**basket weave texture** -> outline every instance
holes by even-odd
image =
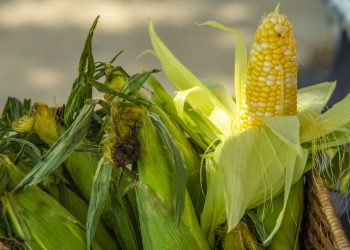
[[[8,246],[1,242],[1,239],[0,242],[0,250],[10,250],[10,248]]]
[[[322,180],[316,172],[313,171],[306,175],[305,198],[304,216],[303,219],[301,237],[301,249],[315,249],[319,250],[324,249],[333,249],[350,250],[350,245],[345,233],[338,218],[333,205],[331,201],[329,193]]]

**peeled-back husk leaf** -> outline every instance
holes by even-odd
[[[184,207],[185,198],[186,192],[186,188],[188,173],[187,167],[185,163],[183,154],[179,149],[172,135],[167,128],[164,123],[160,116],[154,113],[150,113],[150,117],[158,133],[160,139],[165,148],[165,152],[166,154],[173,171],[172,184],[173,182],[173,194],[175,210],[176,218],[176,222],[179,223]]]
[[[205,150],[207,146],[199,136],[195,133],[194,132],[191,127],[182,120],[179,116],[177,112],[174,104],[173,99],[170,95],[158,81],[151,75],[148,79],[148,83],[149,83],[153,90],[152,97],[152,101],[153,101],[160,107],[162,107],[162,111],[166,112],[166,114],[170,117],[181,127],[184,132],[188,134],[191,139],[196,143],[196,145]]]
[[[166,75],[173,85],[179,90],[184,91],[195,88],[194,94],[201,92],[201,96],[200,100],[196,94],[197,98],[191,99],[194,101],[189,101],[193,107],[197,106],[206,109],[204,110],[199,110],[208,116],[207,117],[223,134],[230,134],[232,123],[232,115],[230,112],[202,82],[187,69],[171,52],[160,39],[155,31],[152,21],[149,22],[149,31],[153,47],[156,55],[159,60]],[[202,103],[209,103],[203,107]]]
[[[229,93],[224,87],[223,85],[217,82],[213,81],[203,81],[203,82],[205,85],[228,110],[233,114],[236,112],[236,105],[232,97]]]
[[[166,46],[156,33],[152,20],[149,20],[149,32],[154,51],[157,57],[161,63],[164,71],[166,75],[175,87],[180,90],[184,90],[189,89],[195,87],[205,88],[205,85],[184,66],[171,52]]]
[[[225,202],[222,183],[221,178],[218,171],[219,171],[218,167],[214,161],[210,158],[208,158],[205,163],[205,167],[207,184],[207,191],[203,211],[201,215],[201,226],[204,233],[211,247],[214,247],[215,241],[215,232],[218,226],[222,225],[226,221],[225,206]]]
[[[225,201],[228,230],[232,230],[239,222],[247,209],[256,207],[264,203],[267,199],[271,199],[283,190],[284,192],[284,203],[283,208],[279,214],[274,228],[264,243],[269,242],[278,229],[281,223],[292,184],[300,178],[306,164],[307,152],[301,149],[299,143],[299,124],[296,117],[278,117],[275,128],[280,127],[284,127],[277,132],[267,127],[249,129],[226,138],[216,149],[214,155],[214,159],[220,167],[220,173],[224,188]],[[273,117],[269,122],[270,126],[273,122]]]
[[[283,218],[280,228],[272,239],[268,249],[274,250],[287,249],[299,249],[298,243],[300,227],[302,216],[304,205],[303,207],[304,199],[304,181],[302,177],[298,182],[293,185],[290,191],[286,209]],[[257,209],[258,215],[262,220],[263,225],[268,234],[271,232],[275,226],[276,220],[279,214],[283,207],[284,199],[283,193],[271,201],[261,206]]]
[[[210,131],[214,132],[216,137],[226,134],[227,135],[231,133],[231,118],[229,114],[216,105],[216,100],[212,99],[212,97],[208,96],[206,101],[203,101],[203,97],[205,97],[207,93],[203,88],[196,87],[183,91],[179,91],[174,98],[174,103],[179,116],[185,120],[188,113],[186,109],[186,104],[189,104],[193,109],[205,122],[209,128],[209,132],[205,133],[205,137],[210,137]]]
[[[184,164],[186,167],[188,174],[187,184],[187,188],[191,198],[195,211],[198,216],[202,212],[204,201],[204,196],[202,193],[202,187],[198,184],[202,181],[200,174],[200,159],[198,154],[196,150],[186,137],[184,133],[179,127],[161,108],[154,104],[149,111],[154,112],[159,115],[162,121],[166,127],[169,131],[173,139],[181,153],[183,157]]]
[[[108,196],[110,179],[112,172],[112,167],[110,163],[102,157],[99,162],[93,181],[92,189],[86,223],[86,228],[87,250],[90,249],[98,224],[100,217],[102,213]]]
[[[139,214],[143,245],[145,249],[208,249],[208,245],[202,233],[189,196],[186,190],[184,209],[181,217],[179,223],[176,222],[176,218],[173,199],[172,169],[167,158],[167,155],[163,152],[164,148],[149,117],[145,116],[141,121],[142,125],[139,131],[139,135],[141,147],[141,155],[138,161],[139,182],[136,188],[136,194]]]
[[[228,27],[224,26],[224,25],[214,21],[209,21],[200,25],[205,25],[227,32],[234,33],[236,37],[235,54],[235,79],[234,83],[235,89],[236,104],[236,108],[235,112],[238,113],[241,108],[241,104],[243,99],[244,87],[246,75],[247,65],[247,49],[242,36],[238,30]]]
[[[322,83],[316,84],[306,87],[298,89],[297,97],[298,103],[298,117],[306,115],[305,113],[312,115],[319,115],[326,105],[334,91],[336,86],[336,82],[324,82]]]
[[[339,131],[343,131],[348,132],[347,126],[349,126],[350,122],[350,108],[349,110],[350,102],[350,94],[342,100],[336,104],[330,109],[324,113],[319,115],[316,117],[305,122],[301,128],[301,141],[302,143],[311,141],[331,133]]]

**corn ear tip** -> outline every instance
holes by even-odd
[[[153,21],[153,17],[151,16],[148,18],[149,30],[150,33],[155,32],[154,24]]]
[[[25,115],[18,120],[12,123],[12,128],[17,132],[21,133],[25,133],[29,132],[32,128],[34,124],[34,119],[33,117],[29,115]]]
[[[278,3],[275,8],[275,12],[276,14],[280,14],[280,5],[282,4]]]

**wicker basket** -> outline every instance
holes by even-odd
[[[0,250],[10,250],[10,248],[8,246],[1,242],[1,238],[0,241]]]
[[[306,178],[305,195],[305,202],[304,213],[301,236],[302,237],[301,241],[302,249],[350,249],[350,245],[332,204],[329,193],[323,183],[321,178],[314,172],[308,174]]]

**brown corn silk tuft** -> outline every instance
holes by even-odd
[[[254,41],[250,50],[248,61],[247,74],[240,114],[240,128],[241,130],[262,125],[263,118],[278,115],[295,115],[297,111],[297,60],[296,43],[294,38],[292,25],[288,20],[286,15],[279,14],[277,10],[264,17],[257,30],[254,37]]]

